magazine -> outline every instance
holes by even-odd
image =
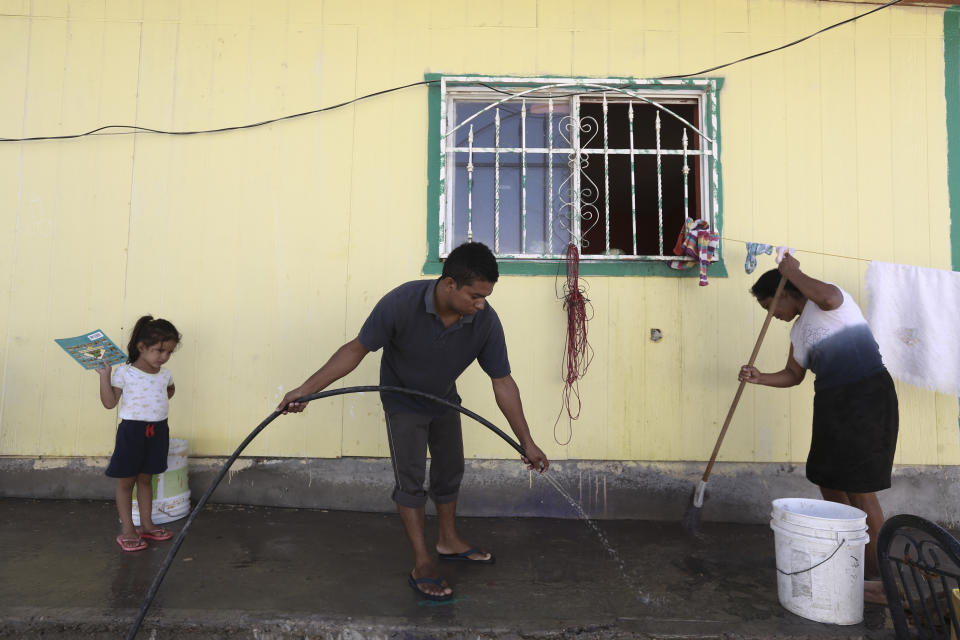
[[[125,362],[127,358],[126,354],[108,337],[100,329],[90,333],[71,338],[58,339],[54,341],[86,369],[94,369],[99,368],[105,363],[114,365]]]

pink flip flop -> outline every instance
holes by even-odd
[[[123,535],[117,536],[116,541],[124,552],[133,552],[146,549],[148,545],[143,539],[139,538],[134,540],[124,539]]]
[[[161,527],[148,531],[138,530],[138,534],[143,538],[156,541],[163,541],[171,539],[173,536],[173,532]]]

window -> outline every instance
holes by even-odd
[[[656,274],[668,271],[661,263],[677,259],[672,250],[686,217],[707,220],[715,230],[719,224],[719,149],[717,92],[722,82],[717,79],[662,81],[615,79],[509,78],[460,76],[434,76],[439,82],[432,97],[438,102],[431,115],[431,186],[431,258],[439,262],[458,244],[470,240],[483,242],[492,248],[502,265],[529,263],[549,265],[563,259],[569,243],[578,247],[585,263],[620,265],[607,273],[655,273],[623,266],[657,266]],[[538,272],[553,273],[555,266]]]

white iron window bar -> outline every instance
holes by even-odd
[[[462,241],[477,240],[489,243],[498,257],[507,259],[560,260],[570,242],[576,244],[587,260],[675,260],[671,247],[686,216],[704,219],[715,229],[719,203],[719,149],[717,131],[716,80],[704,79],[665,81],[606,79],[448,77],[441,78],[439,256],[443,258]]]

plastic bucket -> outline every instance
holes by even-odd
[[[152,480],[153,496],[151,519],[157,525],[180,519],[190,512],[190,492],[188,482],[187,449],[187,441],[183,439],[170,438],[167,461],[168,467],[164,474],[154,475]],[[134,487],[132,509],[133,524],[140,527],[140,517],[135,485]]]
[[[783,607],[800,616],[814,621],[844,625],[859,624],[863,618],[863,576],[864,548],[869,539],[867,533],[866,512],[850,506],[822,500],[798,498],[774,499],[770,525],[775,534],[778,598]]]

